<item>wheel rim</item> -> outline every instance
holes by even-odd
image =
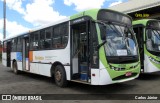
[[[55,76],[55,77],[58,82],[61,81],[62,76],[60,71],[58,70],[57,69]]]

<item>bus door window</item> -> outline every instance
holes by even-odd
[[[143,27],[139,26],[133,28],[135,33],[136,33],[136,36],[139,48],[140,57],[141,63],[142,68],[143,68],[144,62],[144,36],[143,38],[144,34],[143,36],[144,31],[143,33]]]
[[[86,77],[85,81],[88,81],[89,74],[88,70],[89,71],[90,60],[88,59],[90,59],[89,46],[89,25],[88,27],[89,23],[87,22],[82,22],[84,23],[80,23],[78,24],[72,25],[72,56],[73,70],[74,68],[73,73],[75,73],[77,73],[75,72],[78,68],[78,74],[81,75],[86,75],[87,79]],[[78,65],[77,63],[78,66],[77,66],[73,65],[76,63],[76,59],[78,61]],[[74,79],[75,74],[73,76]],[[77,69],[75,68],[76,66],[77,68]],[[76,75],[76,77],[75,80],[77,77]],[[83,80],[82,77],[81,79]]]
[[[25,50],[26,48],[25,53],[25,57],[28,58],[29,58],[29,38],[25,38],[25,48],[26,46]]]
[[[11,42],[7,42],[7,67],[10,67],[11,65]]]
[[[96,28],[95,23],[91,22],[91,27],[90,25],[91,30],[90,28],[91,32],[91,36],[90,34],[91,39],[89,45],[90,43],[91,60],[91,67],[94,68],[98,68],[98,61],[99,63],[98,59],[99,61],[98,57],[99,59],[98,54],[97,46],[98,44],[98,40]]]

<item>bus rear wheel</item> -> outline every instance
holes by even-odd
[[[19,72],[17,68],[17,62],[13,62],[13,72],[16,74],[20,73]]]
[[[57,86],[62,87],[66,87],[67,86],[66,73],[63,67],[64,66],[58,65],[55,67],[54,76],[55,82]]]

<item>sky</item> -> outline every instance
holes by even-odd
[[[37,27],[42,26],[51,22],[54,22],[65,18],[75,14],[82,11],[89,9],[96,8],[106,8],[119,4],[123,2],[127,2],[129,0],[6,0],[6,37],[8,37],[22,33],[27,32],[27,31]],[[3,0],[0,0],[0,40],[4,39],[3,38]]]

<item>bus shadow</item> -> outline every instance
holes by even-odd
[[[50,83],[53,82],[54,82],[54,80],[52,81],[50,77],[48,77],[41,75],[30,73],[25,72],[21,71],[20,72],[19,74],[15,74],[13,72],[13,70],[9,70],[6,72],[12,73],[13,75],[18,76],[29,78],[29,79],[41,81]]]
[[[98,94],[117,94],[122,93],[122,94],[126,91],[131,90],[133,90],[131,89],[136,87],[136,85],[123,83],[118,83],[107,85],[100,86],[94,85],[80,84],[81,83],[70,82],[69,84],[69,88],[73,89],[77,91],[83,92],[83,93]]]
[[[155,80],[160,79],[160,72],[156,72],[154,73],[141,73],[137,79],[142,80]]]
[[[125,91],[131,90],[133,90],[131,89],[136,87],[136,85],[132,83],[131,84],[127,83],[119,83],[107,85],[100,86],[92,85],[83,84],[74,82],[68,82],[68,86],[65,88],[70,89],[71,89],[77,92],[83,93],[86,94],[86,93],[89,94],[99,94],[97,93],[104,94],[110,94],[125,93]],[[15,74],[14,74],[12,70],[7,70],[7,72],[11,73],[19,78],[19,76],[25,78],[34,80],[44,82],[48,84],[56,85],[54,79],[55,78],[52,78],[40,75],[29,73],[23,72],[19,72],[21,73],[17,75]],[[64,87],[63,89],[65,89]]]

